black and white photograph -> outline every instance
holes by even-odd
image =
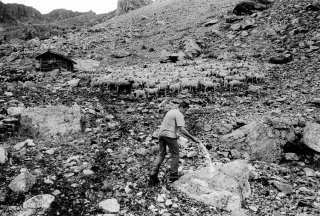
[[[0,216],[320,216],[320,0],[0,0]]]

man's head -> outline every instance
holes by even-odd
[[[188,103],[183,101],[183,103],[182,101],[179,105],[179,110],[183,113],[185,113],[189,108],[189,104]]]

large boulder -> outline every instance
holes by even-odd
[[[231,148],[236,149],[242,153],[248,153],[251,160],[257,160],[269,162],[279,162],[283,155],[283,147],[287,144],[294,143],[297,138],[292,127],[291,122],[285,119],[277,118],[266,117],[259,120],[255,121],[236,130],[230,133],[220,137],[220,141]]]
[[[211,167],[206,167],[196,171],[187,174],[183,176],[177,181],[172,184],[174,188],[192,198],[207,205],[232,212],[241,211],[241,202],[251,194],[250,186],[248,181],[249,177],[249,167],[245,160],[237,160],[226,164],[216,164]]]
[[[304,128],[303,141],[305,145],[306,145],[313,150],[319,152],[320,154],[320,124],[316,123],[307,123],[306,127]]]
[[[79,105],[75,105],[71,107],[63,106],[52,106],[44,108],[40,108],[38,107],[25,109],[21,116],[20,122],[22,131],[27,131],[30,135],[47,140],[48,139],[55,139],[65,135],[71,135],[77,133],[81,131],[81,125],[80,121],[81,117],[81,111]]]
[[[27,171],[25,171],[21,173],[9,184],[9,188],[13,191],[18,193],[23,192],[28,192],[36,182],[36,177],[35,177],[30,173]]]

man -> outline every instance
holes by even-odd
[[[159,139],[159,154],[156,159],[152,167],[150,178],[150,184],[155,184],[159,183],[158,174],[161,165],[166,155],[166,147],[168,147],[171,154],[171,168],[169,178],[169,182],[173,182],[179,178],[178,172],[179,162],[179,147],[177,141],[179,132],[183,134],[187,137],[197,143],[199,143],[198,139],[191,135],[185,128],[185,123],[183,114],[185,114],[189,107],[189,104],[185,102],[181,102],[178,108],[168,111],[164,118],[160,128],[158,139]]]

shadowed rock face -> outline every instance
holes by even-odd
[[[132,10],[134,10],[149,4],[152,3],[152,0],[118,0],[117,13],[119,15],[123,15],[121,14],[127,13]]]
[[[253,122],[238,129],[230,133],[220,137],[220,141],[224,143],[232,145],[233,147],[241,152],[247,152],[250,156],[250,160],[257,160],[269,162],[280,162],[283,152],[283,147],[288,143],[294,143],[297,138],[289,121],[282,119],[272,118],[266,117],[266,118]]]

